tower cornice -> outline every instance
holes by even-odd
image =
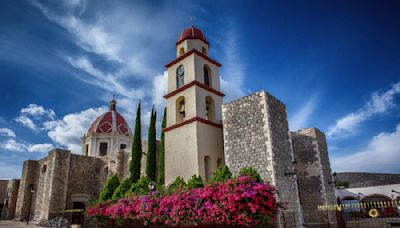
[[[217,128],[221,128],[222,130],[223,125],[221,124],[216,123],[205,119],[198,116],[196,116],[192,118],[184,121],[180,123],[173,125],[169,127],[165,128],[162,129],[163,132],[167,132],[182,126],[192,123],[196,121],[212,126]]]
[[[219,91],[212,88],[198,81],[195,80],[191,82],[169,93],[165,95],[164,94],[164,98],[168,98],[173,96],[193,86],[199,86],[199,87],[204,89],[219,96],[225,97],[224,96],[226,95]]]
[[[193,54],[195,54],[199,56],[213,64],[219,67],[223,66],[218,62],[217,61],[210,58],[206,55],[200,52],[195,49],[191,49],[193,50],[187,52],[181,56],[177,58],[164,66],[167,68],[168,68],[173,65],[187,57]]]

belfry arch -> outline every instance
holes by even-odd
[[[183,96],[181,96],[176,99],[176,123],[180,123],[183,122],[186,115],[185,102],[185,97]]]

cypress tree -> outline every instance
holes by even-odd
[[[156,181],[156,168],[157,170],[156,161],[156,111],[153,106],[151,114],[149,129],[148,134],[148,149],[147,154],[146,173],[147,177],[152,181]]]
[[[159,185],[164,185],[165,179],[165,174],[164,170],[165,164],[165,144],[164,133],[162,130],[161,133],[160,139],[159,156],[158,173],[157,178],[158,176],[158,181],[157,181]],[[165,107],[164,111],[162,124],[162,128],[163,130],[166,126],[166,114],[167,110]]]
[[[136,183],[139,178],[140,178],[141,164],[142,150],[141,129],[141,103],[139,102],[137,110],[135,126],[132,145],[132,152],[131,154],[132,158],[130,164],[130,178],[132,182],[132,183]]]

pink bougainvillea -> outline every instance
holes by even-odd
[[[253,179],[247,176],[243,176],[214,186],[208,186],[187,191],[178,191],[170,195],[162,196],[151,195],[139,196],[133,196],[127,199],[121,199],[114,203],[110,202],[95,205],[88,208],[88,215],[97,219],[105,221],[110,220],[118,221],[127,220],[149,224],[153,223],[158,224],[162,223],[167,225],[190,224],[220,224],[246,226],[254,226],[258,224],[266,224],[272,222],[277,211],[277,207],[274,195],[275,190],[272,186],[262,183],[257,182]]]

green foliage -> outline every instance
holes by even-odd
[[[115,174],[113,175],[107,179],[100,193],[99,200],[101,202],[103,202],[111,199],[116,188],[118,188],[120,181],[117,175]]]
[[[138,195],[144,195],[150,192],[149,185],[150,181],[151,181],[148,177],[144,176],[142,176],[136,183],[132,184],[131,188],[129,190],[126,194],[126,196],[130,196],[131,194]]]
[[[255,178],[257,182],[261,182],[261,177],[259,173],[258,174],[257,170],[251,167],[243,167],[240,171],[240,176],[249,176]]]
[[[197,188],[204,187],[204,183],[201,177],[202,176],[199,176],[193,175],[188,181],[186,185],[185,189],[189,190]]]
[[[186,187],[186,183],[182,177],[178,176],[168,187],[167,189],[167,193],[171,193],[175,192],[179,189],[182,189]]]
[[[232,174],[229,169],[226,165],[222,167],[219,167],[216,171],[214,176],[212,177],[211,182],[212,183],[216,183],[223,182],[227,181],[227,180],[232,178]]]
[[[165,144],[164,133],[165,132],[161,131],[160,141],[159,154],[159,160],[158,169],[157,182],[159,186],[163,186],[165,182]],[[166,114],[167,110],[165,107],[164,111],[162,124],[162,128],[163,130],[166,126]]]
[[[131,154],[132,158],[130,164],[130,179],[132,183],[136,183],[139,178],[140,178],[141,162],[142,151],[141,128],[141,105],[139,101],[139,106],[138,104],[136,119],[132,145],[132,152]]]
[[[340,180],[336,180],[335,183],[335,187],[338,188],[349,188],[350,183],[348,181]]]
[[[123,180],[122,180],[119,185],[115,190],[112,196],[112,200],[116,200],[121,198],[125,196],[125,195],[129,190],[131,188],[132,184],[131,180],[128,178]]]
[[[149,128],[148,135],[148,148],[146,160],[146,174],[149,178],[152,181],[156,181],[156,171],[157,167],[156,160],[156,112],[153,105],[151,115]]]

